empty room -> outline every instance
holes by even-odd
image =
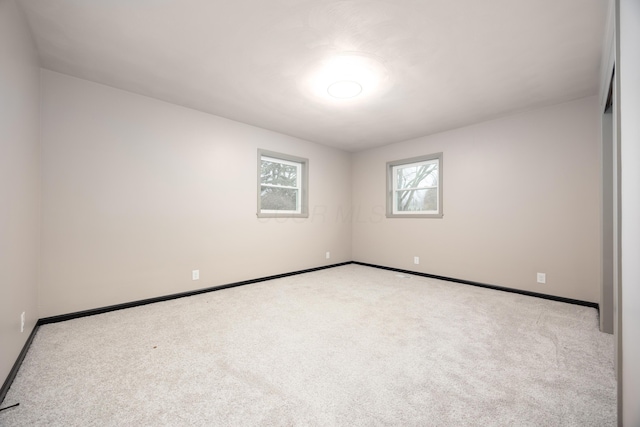
[[[180,1],[0,0],[0,426],[486,426],[640,426],[640,190],[640,2],[636,0],[366,0]]]

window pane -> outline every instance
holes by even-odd
[[[387,218],[400,217],[408,218],[412,217],[429,218],[442,218],[442,165],[443,153],[438,153],[387,162],[387,195],[386,214]]]
[[[267,187],[261,187],[261,210],[272,210],[295,211],[297,210],[297,204],[298,190],[290,189]]]
[[[422,187],[431,186],[437,186],[438,168],[436,163],[428,163],[430,164],[416,165],[412,165],[404,167],[401,166],[396,168],[397,189]]]
[[[279,185],[293,187],[297,187],[298,172],[298,168],[295,166],[272,161],[262,160],[261,165],[261,183],[266,184]]]
[[[425,189],[423,190],[397,191],[397,200],[396,211],[437,211],[437,189]]]

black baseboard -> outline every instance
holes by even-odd
[[[350,264],[352,262],[345,262],[270,276],[201,289],[157,297],[109,306],[61,315],[43,318],[39,319],[22,349],[16,361],[0,389],[0,405],[3,403],[4,399],[10,388],[40,326],[109,312],[119,310],[180,298],[246,285],[286,277],[317,271]]]
[[[392,271],[453,282],[513,293],[590,307],[598,309],[598,304],[584,301],[550,295],[503,287],[465,280],[395,268],[354,261],[340,263],[259,278],[190,291],[114,305],[72,313],[39,319],[31,333],[5,381],[0,389],[0,406],[11,386],[40,326],[119,310],[180,298],[266,281],[291,276],[352,264]]]
[[[22,364],[31,345],[40,326],[40,321],[38,321],[32,330],[20,353],[19,354],[17,359],[0,389],[0,405],[2,405],[7,393],[17,374],[19,369]]]
[[[579,300],[551,295],[493,285],[466,280],[447,277],[401,269],[355,261],[351,261],[354,264],[392,271],[419,276],[464,284],[496,290],[513,293],[550,300],[583,306],[599,309],[599,305],[595,303]]]
[[[281,278],[322,270],[349,264],[352,263],[350,261],[341,263],[324,266],[275,275],[254,279],[211,287],[190,291],[141,300],[93,309],[55,316],[44,318],[39,320],[39,324],[50,324],[109,312],[175,299],[197,295],[250,284]]]

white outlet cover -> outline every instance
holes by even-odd
[[[199,280],[199,270],[193,270],[192,273],[192,280]]]
[[[326,259],[330,259],[330,253],[328,250],[326,253]]]
[[[537,282],[542,284],[546,283],[546,274],[544,273],[537,273]]]

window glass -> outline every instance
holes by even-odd
[[[274,159],[263,157],[261,165],[261,183],[266,184],[289,186],[293,187],[297,186],[298,172],[298,166],[280,162]]]
[[[387,180],[388,184],[387,207],[387,217],[442,217],[442,209],[441,205],[442,195],[441,183],[442,179],[442,153],[395,161],[387,163]]]
[[[258,184],[258,217],[265,217],[278,216],[307,217],[307,176],[308,160],[288,155],[258,150],[259,169]]]

